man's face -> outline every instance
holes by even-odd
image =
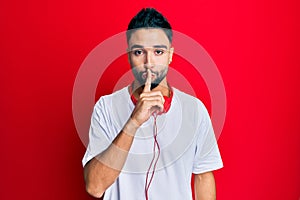
[[[173,53],[173,48],[170,47],[170,43],[166,34],[162,29],[155,28],[151,28],[147,29],[143,28],[134,31],[131,36],[128,42],[128,56],[129,60],[135,79],[143,86],[147,77],[147,69],[149,68],[152,73],[152,83],[154,87],[161,83],[162,81],[166,81],[166,77],[168,70],[168,66],[171,61]]]

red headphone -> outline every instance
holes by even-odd
[[[169,87],[170,89],[170,97],[166,96],[163,96],[165,101],[164,104],[164,108],[163,113],[167,113],[171,106],[171,104],[173,96],[173,91],[171,87]],[[132,90],[133,90],[133,83],[130,88],[131,98],[132,101],[134,105],[136,105],[138,100],[134,97]],[[161,112],[160,114],[162,114]]]

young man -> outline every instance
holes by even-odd
[[[191,181],[192,172],[195,176],[195,195],[197,200],[211,200],[216,198],[215,183],[212,171],[223,167],[222,162],[208,113],[201,101],[170,86],[167,81],[167,75],[169,64],[171,63],[174,50],[172,46],[172,32],[170,24],[159,12],[151,8],[141,10],[130,22],[127,30],[128,58],[135,79],[131,85],[109,95],[101,97],[94,107],[89,134],[90,140],[86,153],[83,159],[84,171],[87,192],[95,197],[113,200],[140,200],[144,199],[159,200],[192,200]]]

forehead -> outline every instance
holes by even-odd
[[[141,28],[143,29],[138,29],[132,32],[128,45],[130,47],[134,45],[140,45],[146,47],[151,47],[157,45],[162,45],[169,46],[170,43],[166,34],[162,29],[155,28],[151,28],[145,29],[147,28]]]

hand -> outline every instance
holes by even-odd
[[[152,114],[155,113],[163,112],[164,106],[164,101],[165,101],[161,92],[159,91],[151,91],[151,79],[152,75],[150,69],[147,69],[147,76],[145,84],[143,91],[140,95],[140,97],[132,114],[131,117],[134,120],[140,125],[142,124],[149,119]]]

